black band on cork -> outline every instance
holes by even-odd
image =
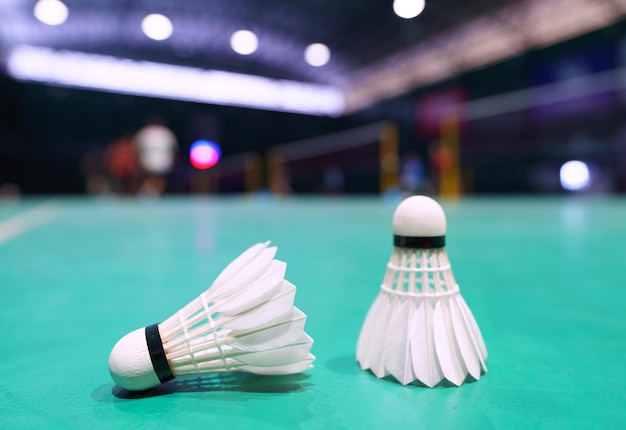
[[[393,243],[395,247],[412,248],[426,249],[431,248],[443,248],[445,245],[445,236],[424,237],[420,237],[404,236],[394,235]]]
[[[167,360],[162,341],[158,327],[158,323],[145,327],[147,346],[154,370],[161,383],[174,379],[174,376]]]

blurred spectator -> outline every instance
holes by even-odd
[[[330,165],[324,172],[323,178],[323,182],[324,192],[330,194],[341,194],[344,190],[345,179],[344,174],[340,167],[336,165]]]
[[[108,180],[104,170],[102,153],[97,148],[86,153],[82,158],[80,164],[85,181],[85,188],[89,195],[105,195],[111,192]]]
[[[167,187],[167,176],[173,168],[178,144],[176,137],[167,127],[165,121],[158,117],[153,117],[147,122],[149,123],[137,132],[133,140],[139,155],[139,161],[143,176],[139,190],[139,194],[154,196],[159,196],[163,194]]]
[[[113,141],[107,149],[104,158],[104,163],[105,171],[109,178],[112,191],[117,194],[122,194],[126,195],[135,193],[138,187],[139,171],[138,154],[129,133]]]
[[[19,187],[15,184],[11,183],[4,183],[0,185],[0,201],[18,201],[21,195],[21,191]]]
[[[436,140],[429,144],[429,154],[430,162],[429,167],[430,173],[429,192],[434,193],[441,193],[441,180],[442,176],[447,174],[453,165],[454,161],[454,155],[448,146]]]
[[[421,157],[414,151],[408,151],[403,157],[401,162],[400,183],[401,191],[408,194],[417,194],[423,192],[426,187],[426,182],[424,164]]]

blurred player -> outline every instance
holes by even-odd
[[[114,193],[127,195],[135,193],[137,189],[137,184],[139,177],[139,165],[137,152],[130,135],[125,135],[111,142],[105,154],[105,169],[110,181],[110,185]]]
[[[426,187],[425,171],[423,161],[416,151],[408,151],[404,156],[402,162],[400,176],[400,184],[402,192],[407,195],[413,195],[424,191]]]
[[[80,160],[80,167],[85,179],[85,189],[91,196],[102,196],[111,194],[109,180],[106,174],[103,160],[104,156],[103,151],[99,148],[95,148],[88,151]]]
[[[144,177],[138,194],[154,196],[160,196],[166,190],[167,182],[167,176],[173,168],[178,145],[176,137],[171,130],[167,128],[164,121],[159,118],[152,118],[147,125],[137,132],[134,138],[134,143],[139,155],[139,161]]]
[[[328,194],[341,194],[344,190],[345,179],[344,174],[340,167],[336,165],[331,165],[325,169],[323,177],[323,184],[324,192]]]

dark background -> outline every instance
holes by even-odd
[[[348,129],[386,119],[398,125],[400,154],[410,150],[418,152],[428,164],[428,144],[438,136],[417,115],[419,103],[442,92],[453,91],[470,101],[496,95],[554,83],[580,75],[588,75],[626,67],[626,23],[622,21],[607,28],[540,50],[536,50],[489,67],[450,79],[344,117],[332,118],[166,100],[17,82],[0,75],[0,183],[15,183],[24,194],[80,194],[86,192],[80,162],[86,154],[101,151],[113,140],[123,134],[137,131],[149,116],[156,114],[165,118],[179,140],[179,157],[168,191],[174,193],[188,192],[191,168],[188,159],[189,145],[197,138],[212,138],[220,143],[224,159],[248,151],[256,151],[262,156],[274,145]],[[467,193],[559,193],[558,168],[565,160],[583,157],[600,179],[596,192],[626,192],[626,89],[619,88],[560,103],[540,102],[508,113],[496,114],[480,119],[466,119],[461,126],[461,165],[468,180]],[[374,179],[351,192],[377,192]],[[301,192],[316,192],[315,186],[303,186]]]

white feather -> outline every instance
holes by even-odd
[[[314,341],[307,335],[303,332],[300,337],[291,344],[263,351],[259,351],[247,353],[243,353],[233,358],[245,365],[260,367],[266,367],[287,366],[303,360],[307,357]]]
[[[237,348],[243,351],[256,351],[273,349],[287,345],[297,340],[304,330],[306,319],[306,315],[301,311],[294,307],[289,315],[275,322],[257,327],[256,329],[245,332],[234,332],[230,334],[234,337],[232,341],[228,342],[232,347]]]
[[[434,310],[428,299],[422,299],[411,322],[410,336],[413,370],[417,380],[430,387],[434,387],[444,378],[435,352],[433,326],[432,321]]]
[[[435,343],[435,348],[444,377],[449,381],[458,386],[462,384],[468,371],[464,367],[456,344],[454,340],[451,326],[449,310],[445,300],[439,300],[436,305],[433,316],[433,323]]]
[[[287,280],[283,280],[282,285],[278,293],[266,302],[256,307],[252,308],[229,319],[224,321],[223,327],[230,330],[241,331],[264,325],[281,317],[286,314],[291,314],[296,291],[296,287]]]
[[[475,343],[471,337],[469,330],[462,318],[462,316],[455,300],[450,300],[449,304],[452,326],[457,345],[460,352],[460,356],[463,360],[465,366],[470,375],[476,380],[480,379],[481,365],[479,358],[479,353],[475,347]]]
[[[289,365],[260,367],[254,366],[245,366],[240,369],[252,373],[263,375],[288,375],[302,372],[312,367],[312,363],[316,357],[309,353],[303,360]]]
[[[211,288],[217,289],[227,281],[242,271],[242,269],[258,256],[261,252],[267,248],[270,242],[268,241],[264,243],[259,243],[251,247],[245,251],[238,257],[234,260],[220,273],[211,286]]]
[[[484,361],[488,358],[488,353],[482,335],[476,322],[471,311],[462,296],[456,296],[456,300],[461,310],[467,325],[469,326],[475,340],[478,346],[483,363],[484,371],[487,371]]]
[[[370,367],[370,362],[368,354],[369,347],[373,339],[374,332],[385,298],[380,294],[379,294],[370,308],[367,315],[359,336],[357,346],[357,359],[362,369],[366,369]]]
[[[405,385],[411,382],[415,379],[412,368],[410,349],[410,339],[409,334],[413,310],[413,300],[406,297],[396,300],[396,308],[391,315],[387,332],[384,353],[386,370],[400,382]]]
[[[395,304],[395,300],[393,300],[387,294],[383,294],[381,312],[378,316],[371,338],[367,353],[369,363],[369,367],[377,377],[382,378],[389,374],[386,370],[384,359],[384,353],[385,339],[393,305]]]
[[[222,297],[234,294],[238,294],[250,287],[252,283],[258,279],[269,269],[276,251],[276,247],[272,247],[263,250],[246,264],[241,267],[239,272],[235,273],[225,281],[220,283],[214,287],[209,288],[213,297]]]
[[[278,293],[282,285],[286,269],[286,263],[273,259],[265,269],[262,275],[257,274],[257,278],[253,279],[247,279],[243,277],[249,283],[240,285],[234,293],[227,297],[220,300],[216,301],[216,307],[219,312],[228,315],[237,314],[266,302]]]

